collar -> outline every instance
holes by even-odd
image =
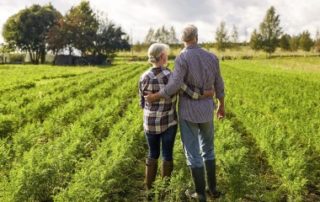
[[[187,45],[186,49],[194,49],[199,48],[201,47],[197,44],[193,44],[188,46]]]
[[[161,65],[159,66],[153,66],[150,68],[155,69],[163,69],[163,66]]]

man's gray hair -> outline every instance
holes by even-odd
[[[162,52],[166,52],[168,55],[170,49],[168,45],[163,43],[155,43],[151,45],[148,50],[148,61],[153,64],[157,63],[158,61],[159,63],[160,56]]]
[[[196,38],[198,38],[198,30],[196,26],[192,25],[187,25],[183,30],[181,37],[181,40],[185,42],[187,42],[191,41]]]

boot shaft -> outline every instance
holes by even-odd
[[[209,190],[212,192],[216,191],[216,171],[215,160],[208,160],[206,161],[205,162],[206,172],[206,176]]]
[[[148,190],[151,189],[156,177],[157,173],[158,162],[157,159],[147,158],[146,161],[145,177],[145,181],[146,187]]]
[[[173,161],[168,161],[164,160],[162,161],[162,165],[161,174],[162,178],[166,178],[164,177],[170,178],[171,176],[171,174],[173,170]]]
[[[205,174],[204,167],[198,167],[194,168],[189,168],[191,169],[191,173],[195,188],[196,193],[195,197],[196,196],[199,201],[206,201],[206,196],[205,189],[206,185],[205,178]]]
[[[222,193],[217,190],[216,175],[216,164],[215,160],[209,160],[205,161],[206,172],[206,176],[208,185],[208,189],[210,197],[217,198],[219,198],[221,194]]]

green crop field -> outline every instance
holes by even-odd
[[[117,59],[114,65],[107,67],[68,67],[17,65],[0,65],[0,201],[144,201],[144,161],[147,154],[147,148],[142,125],[142,111],[139,107],[139,102],[137,86],[139,77],[149,66],[146,62],[129,62],[124,59]],[[299,57],[297,58],[286,58],[221,61],[221,69],[225,81],[226,95],[226,118],[221,121],[215,121],[215,144],[218,172],[218,185],[225,195],[218,201],[320,201],[320,57]],[[173,175],[168,186],[160,179],[156,181],[155,192],[155,201],[186,201],[184,190],[193,184],[186,164],[179,133],[175,143],[174,155],[175,163]]]

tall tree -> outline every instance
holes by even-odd
[[[176,33],[174,28],[172,25],[168,30],[164,25],[159,28],[155,30],[151,28],[149,29],[144,41],[145,44],[150,44],[155,42],[159,42],[163,43],[172,44],[178,43],[178,39],[176,37]]]
[[[315,42],[314,47],[316,52],[320,52],[320,34],[319,30],[317,30],[315,38]]]
[[[219,26],[216,31],[216,37],[215,37],[217,45],[217,49],[221,51],[223,51],[227,48],[229,40],[228,32],[226,28],[225,22],[221,22]]]
[[[287,51],[290,50],[290,44],[291,36],[287,34],[283,34],[285,35],[282,35],[279,41],[279,47],[283,50]]]
[[[10,46],[10,44],[1,43],[0,46],[0,53],[2,54],[9,53],[14,50],[14,47]]]
[[[263,21],[260,25],[260,33],[262,37],[262,49],[269,54],[269,55],[275,51],[277,46],[278,46],[279,38],[282,33],[280,25],[280,16],[276,14],[275,9],[273,6],[268,9]]]
[[[297,51],[299,49],[300,37],[298,36],[292,36],[289,42],[290,46],[290,50],[293,51]]]
[[[174,27],[172,26],[170,27],[169,36],[169,43],[172,44],[177,44],[179,41],[176,36],[176,32]]]
[[[169,31],[165,28],[164,24],[160,29],[160,33],[159,31],[160,34],[158,38],[158,42],[167,43],[169,43]]]
[[[130,49],[129,38],[127,34],[123,31],[121,27],[117,26],[112,22],[108,20],[106,16],[101,11],[93,12],[88,2],[83,0],[78,6],[71,8],[64,18],[60,19],[58,23],[49,30],[48,37],[49,41],[48,46],[56,55],[60,50],[68,49],[70,54],[72,54],[74,48],[80,50],[83,56],[90,56],[93,60],[97,59],[96,63],[102,64],[105,58],[112,59],[116,50],[126,50]]]
[[[161,29],[157,29],[154,34],[155,43],[156,42],[162,42],[162,38]]]
[[[9,46],[11,45],[2,43],[0,45],[0,63],[4,63],[8,62],[6,60],[5,54],[7,53],[9,53],[14,49],[11,47]]]
[[[154,34],[155,32],[153,28],[151,28],[149,29],[144,41],[145,44],[150,44],[154,42],[155,41],[154,38]]]
[[[94,41],[99,27],[99,23],[96,14],[92,9],[90,5],[89,1],[82,1],[78,6],[72,7],[65,17],[66,28],[67,32],[66,31],[67,37],[70,41],[68,42],[75,48],[81,51],[81,55],[87,55],[94,47]]]
[[[56,24],[61,15],[51,4],[43,6],[37,5],[33,5],[20,11],[9,18],[6,22],[4,26],[3,32],[3,36],[7,43],[11,46],[15,47],[23,51],[27,51],[29,54],[32,63],[38,64],[40,60],[43,64],[45,61],[47,38],[47,34],[51,27]]]
[[[262,37],[260,33],[258,33],[256,29],[252,32],[249,44],[252,49],[256,51],[262,49]]]
[[[57,24],[54,25],[49,31],[47,35],[48,49],[52,51],[54,55],[58,54],[59,52],[60,51],[66,48],[69,48],[69,54],[71,54],[72,53],[71,42],[72,33],[68,32],[64,18],[60,18]]]
[[[299,44],[301,48],[305,51],[309,52],[314,44],[314,43],[310,35],[309,31],[303,31],[300,35]]]
[[[238,48],[239,37],[238,30],[236,26],[237,25],[233,25],[232,31],[231,34],[231,39],[232,45],[234,48]]]
[[[233,24],[233,26],[231,34],[231,42],[234,43],[238,43],[239,38],[238,29],[235,24],[234,26]]]
[[[96,55],[105,56],[110,59],[112,59],[114,55],[115,51],[122,50],[129,50],[130,48],[129,40],[129,36],[124,32],[120,26],[117,26],[106,18],[104,19],[100,19],[99,22],[99,27],[94,44],[94,48],[89,52],[92,52],[92,55]]]

